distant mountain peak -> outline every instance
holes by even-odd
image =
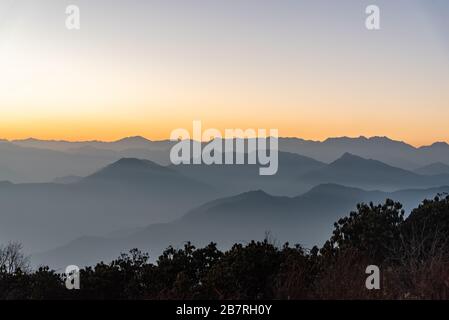
[[[148,174],[162,173],[163,174],[169,173],[174,173],[174,171],[166,167],[157,164],[149,160],[145,160],[134,158],[123,158],[107,166],[93,174],[87,177],[88,180],[98,178],[104,179],[105,178],[110,179],[108,178],[116,179],[139,178],[139,179]]]
[[[389,138],[385,136],[378,136],[368,137],[361,135],[357,137],[340,136],[342,137],[330,137],[323,141],[326,142],[332,142],[345,141],[343,142],[352,141],[372,141],[377,140],[390,141],[394,141]]]
[[[335,163],[339,162],[354,161],[366,161],[367,159],[361,157],[351,153],[347,152],[345,152],[342,156],[335,161],[333,162]]]
[[[431,147],[449,147],[449,144],[445,142],[436,142],[432,144]]]
[[[126,158],[126,157],[118,160],[110,165],[108,166],[111,167],[122,167],[143,168],[163,168],[165,167],[159,165],[152,161],[144,159],[130,158]]]
[[[449,174],[449,165],[446,164],[441,162],[436,162],[419,168],[414,171],[419,174],[429,175],[448,174]]]
[[[345,193],[349,194],[366,192],[368,192],[360,188],[350,187],[335,183],[324,183],[316,186],[311,189],[307,192],[302,195],[301,195],[297,197],[308,196],[318,194],[330,194],[328,193],[337,194],[345,194]]]
[[[152,142],[144,137],[140,136],[129,136],[131,137],[126,137],[116,141],[117,142],[135,142],[133,143],[140,142]]]
[[[407,146],[413,148],[413,147],[403,141],[393,140],[386,136],[377,136],[367,137],[362,135],[358,137],[349,137],[345,136],[339,137],[330,137],[323,141],[323,143],[328,144],[347,144],[345,143],[352,144],[370,144],[374,143],[378,144],[399,145]]]
[[[329,164],[330,167],[341,168],[346,168],[350,169],[363,168],[367,170],[375,168],[379,170],[388,170],[392,169],[396,170],[405,171],[405,170],[395,167],[389,165],[383,162],[376,160],[372,159],[368,159],[348,152],[346,152],[339,158],[333,162]]]
[[[395,140],[393,140],[386,136],[374,136],[372,137],[371,137],[367,140],[383,143],[390,143],[403,144],[407,144],[403,141]]]
[[[349,152],[345,152],[342,156],[342,158],[362,158],[360,157],[355,155]]]
[[[340,136],[342,137],[330,137],[324,140],[323,143],[328,143],[343,142],[355,140],[360,138],[353,138],[345,136]]]
[[[270,195],[261,189],[257,189],[259,190],[254,190],[245,192],[240,195],[247,197],[262,196],[272,196]]]

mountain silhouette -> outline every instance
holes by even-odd
[[[123,158],[109,165],[95,173],[81,180],[79,184],[101,184],[105,189],[116,184],[129,187],[136,187],[147,193],[151,191],[165,198],[169,198],[171,195],[180,194],[189,194],[193,192],[201,194],[210,194],[216,187],[198,181],[193,178],[187,177],[172,169],[164,166],[159,165],[152,161],[133,158]]]
[[[115,143],[125,143],[138,144],[142,143],[146,144],[147,143],[151,143],[151,140],[145,138],[141,136],[133,136],[129,137],[126,137],[119,140],[115,141]]]
[[[122,151],[128,149],[167,149],[174,143],[168,140],[152,141],[141,136],[134,136],[132,137],[127,137],[114,141],[108,142],[95,140],[87,141],[79,141],[49,140],[43,140],[32,138],[9,141],[12,143],[19,146],[36,148],[48,150],[65,151],[75,148],[86,147],[86,146],[98,149],[104,149],[114,151]]]
[[[374,189],[393,190],[398,188],[417,187],[429,187],[439,185],[449,184],[449,176],[442,175],[433,177],[423,176],[410,171],[388,165],[377,160],[367,159],[349,153],[345,153],[338,159],[323,168],[309,172],[299,177],[300,181],[316,184],[329,183],[333,183],[370,189]]]
[[[409,170],[414,170],[422,166],[437,162],[449,163],[449,145],[444,142],[438,142],[428,146],[423,146],[418,148],[404,142],[393,140],[387,137],[373,137],[367,138],[362,136],[355,138],[345,137],[329,138],[322,142],[318,141],[313,141],[296,138],[283,138],[279,139],[279,149],[282,151],[298,153],[328,163],[334,161],[346,152],[366,158],[376,159],[392,166],[398,167]]]
[[[318,141],[310,141],[294,138],[283,141],[278,144],[281,151],[295,152],[328,163],[333,161],[339,158],[346,152],[363,157],[376,159],[394,166],[409,169],[417,168],[422,161],[418,155],[418,149],[404,142],[392,140],[386,137],[375,137],[367,138],[362,136],[357,138],[341,137],[327,139],[322,142]]]
[[[86,180],[131,180],[136,179],[143,180],[151,178],[152,179],[159,176],[164,178],[167,176],[176,176],[177,174],[174,170],[157,164],[151,161],[133,158],[123,158],[109,165],[95,173],[87,177]]]
[[[449,165],[439,162],[435,163],[433,163],[419,168],[415,170],[416,173],[424,175],[434,175],[449,174]]]
[[[259,165],[160,165],[169,158],[171,141],[151,141],[142,137],[130,137],[112,142],[91,141],[80,142],[28,140],[0,142],[0,181],[12,181],[0,183],[0,242],[20,240],[29,251],[45,251],[85,235],[91,235],[98,243],[102,241],[106,251],[95,254],[117,254],[118,249],[128,250],[130,245],[153,249],[190,240],[209,241],[216,239],[224,245],[262,237],[267,230],[271,231],[279,241],[302,242],[307,245],[318,243],[338,216],[347,214],[358,201],[381,201],[386,197],[405,198],[406,203],[416,203],[437,189],[429,189],[449,184],[449,174],[444,173],[444,164],[449,162],[449,146],[445,143],[436,143],[429,146],[418,148],[385,137],[331,138],[322,142],[280,137],[279,168],[275,176],[259,176]],[[403,168],[391,164],[403,163]],[[408,190],[398,194],[394,190]]]
[[[131,228],[156,222],[169,221],[180,216],[187,210],[219,196],[214,187],[185,176],[171,169],[156,164],[150,161],[126,158],[116,161],[95,173],[77,182],[67,184],[55,183],[12,184],[10,183],[0,184],[0,242],[5,243],[12,240],[19,240],[30,250],[42,250],[85,234],[102,234],[123,228]]]
[[[31,139],[6,141],[0,142],[0,153],[5,156],[0,159],[0,180],[10,180],[17,183],[32,182],[50,182],[59,177],[71,175],[86,176],[113,162],[123,158],[135,158],[151,160],[159,164],[170,165],[170,149],[176,142],[167,140],[153,141],[140,136],[125,138],[110,142],[96,141],[81,141],[77,142]],[[344,137],[334,138],[329,138],[324,141],[314,141],[295,138],[279,138],[279,150],[315,159],[320,162],[330,163],[339,158],[346,152],[368,159],[375,159],[391,166],[413,171],[436,162],[449,163],[449,144],[442,142],[437,142],[430,145],[417,148],[402,141],[397,141],[384,137],[375,137],[367,138],[362,136],[355,138]]]
[[[0,142],[0,180],[9,180],[15,183],[29,183],[48,182],[59,177],[70,175],[84,176],[93,172],[108,163],[108,159],[104,159],[100,157],[77,154],[70,154],[65,152],[29,147],[24,147],[8,142]]]
[[[211,183],[225,193],[230,194],[240,193],[251,190],[260,189],[273,194],[282,195],[295,195],[302,190],[306,190],[311,186],[307,185],[303,186],[298,183],[297,176],[310,171],[324,167],[326,164],[311,158],[292,153],[284,152],[278,152],[278,171],[275,175],[269,176],[261,176],[259,173],[260,164],[224,165],[207,165],[203,164],[197,165],[172,165],[170,167],[184,175],[206,183]],[[232,154],[235,160],[236,153]],[[245,154],[245,159],[249,155]]]
[[[212,201],[189,211],[184,216],[169,223],[154,224],[138,229],[134,234],[124,230],[123,236],[117,231],[110,237],[80,238],[71,242],[64,246],[34,256],[34,263],[45,262],[53,266],[64,266],[71,261],[77,261],[81,264],[90,264],[100,260],[106,261],[112,259],[120,252],[136,247],[149,252],[151,256],[156,256],[169,245],[180,246],[187,241],[192,241],[196,245],[203,245],[213,241],[223,248],[227,248],[236,242],[243,243],[256,239],[262,239],[268,231],[278,244],[285,242],[300,243],[307,247],[322,243],[330,235],[333,223],[353,210],[358,202],[382,202],[388,197],[404,204],[407,211],[416,206],[425,198],[432,198],[439,193],[449,192],[449,187],[442,187],[426,189],[410,189],[389,193],[378,191],[369,191],[332,184],[318,186],[299,196],[293,197],[272,196],[260,190],[245,193]]]

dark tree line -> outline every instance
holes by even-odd
[[[440,196],[432,200],[426,200],[405,219],[401,204],[388,200],[382,205],[359,204],[356,210],[335,223],[333,234],[323,247],[307,250],[298,245],[292,246],[286,244],[281,247],[276,246],[268,240],[235,245],[225,252],[220,251],[214,242],[203,248],[197,248],[188,242],[183,249],[167,248],[155,263],[150,263],[148,255],[135,249],[107,264],[102,262],[93,267],[86,267],[80,271],[81,290],[67,290],[64,283],[65,277],[45,267],[31,272],[27,267],[26,261],[16,244],[0,248],[0,299],[7,299],[449,299],[449,197]],[[366,267],[373,264],[379,266],[381,273],[381,290],[366,290]]]

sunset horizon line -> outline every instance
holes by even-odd
[[[135,139],[141,139],[150,142],[162,142],[171,141],[169,137],[160,139],[153,139],[149,138],[144,135],[129,135],[114,139],[77,139],[39,138],[32,136],[25,138],[0,138],[0,142],[11,142],[9,143],[30,141],[43,142],[66,143],[114,143],[126,140]],[[359,139],[371,140],[376,139],[385,139],[391,141],[405,144],[415,148],[420,148],[432,146],[438,144],[444,144],[449,146],[449,142],[442,140],[436,140],[430,143],[418,144],[413,144],[401,139],[392,138],[386,135],[378,135],[368,136],[364,135],[352,136],[348,135],[334,136],[330,136],[324,139],[310,139],[297,136],[290,136],[279,136],[278,139],[295,139],[307,142],[323,143],[329,140],[346,139],[354,140]],[[187,140],[195,140],[191,138]],[[214,140],[212,139],[208,141]]]

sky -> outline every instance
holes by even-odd
[[[166,139],[175,128],[192,129],[192,120],[201,120],[204,128],[250,128],[279,129],[279,136],[292,136],[315,140],[341,136],[385,136],[417,145],[449,140],[449,1],[441,0],[352,0],[146,0],[0,0],[0,138],[13,139],[29,138],[76,140],[114,140],[127,136],[141,135],[151,139]],[[69,30],[65,27],[66,5],[78,5],[81,15],[81,30]],[[366,8],[370,3],[380,7],[380,30],[370,31],[365,28]]]

